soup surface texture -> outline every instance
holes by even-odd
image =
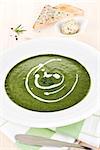
[[[5,83],[5,88],[8,95],[10,99],[18,105],[29,110],[37,111],[42,112],[48,112],[57,111],[69,108],[83,100],[84,98],[87,94],[90,88],[90,84],[91,82],[89,74],[85,68],[84,66],[83,66],[77,61],[73,59],[64,56],[52,54],[47,54],[45,55],[40,55],[32,57],[31,57],[20,62],[13,67],[9,72],[6,78]]]

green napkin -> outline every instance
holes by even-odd
[[[68,136],[70,136],[76,139],[78,138],[80,132],[84,121],[80,121],[82,122],[75,123],[67,126],[61,127],[56,128],[56,133],[58,133]],[[55,131],[50,130],[52,129],[44,128],[31,128],[24,134],[30,135],[41,136],[43,137],[52,138],[52,137],[55,133]],[[21,142],[16,142],[17,146],[21,149],[19,150],[38,150],[41,148],[38,146],[31,146],[23,144],[19,143]]]
[[[62,134],[71,136],[72,137],[77,138],[78,137],[82,127],[84,121],[80,121],[82,122],[75,123],[67,126],[56,128],[56,132],[58,132]]]

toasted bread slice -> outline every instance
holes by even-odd
[[[41,12],[39,16],[33,26],[34,29],[40,29],[49,25],[50,24],[54,23],[66,17],[72,17],[73,15],[73,14],[66,11],[65,13],[65,11],[61,11],[60,9],[53,7],[49,5],[48,5],[44,6],[44,7]]]
[[[83,16],[84,15],[84,11],[81,9],[71,5],[67,4],[60,4],[54,7],[56,8],[60,11],[68,12],[73,14],[75,16]]]

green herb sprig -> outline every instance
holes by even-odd
[[[18,39],[17,34],[19,36],[21,34],[27,30],[23,29],[23,26],[21,24],[19,25],[15,28],[12,27],[11,30],[13,30],[17,35],[15,35],[16,40],[18,40]]]
[[[23,26],[21,24],[15,28],[10,28],[18,34],[22,33],[27,30],[23,29]]]

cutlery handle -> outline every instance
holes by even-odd
[[[50,139],[43,137],[35,136],[20,134],[19,134],[15,136],[15,139],[21,142],[22,143],[30,145],[46,146],[61,147],[62,148],[63,146],[63,149],[70,147],[84,149],[84,147],[78,144],[75,144],[61,141]]]

